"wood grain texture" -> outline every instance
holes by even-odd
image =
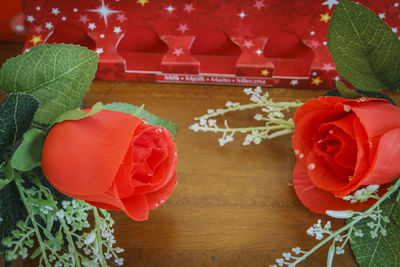
[[[290,183],[295,158],[291,149],[291,136],[284,136],[263,142],[259,145],[241,146],[244,136],[237,136],[235,142],[220,148],[217,141],[218,136],[212,133],[195,133],[187,128],[194,123],[193,118],[204,114],[208,108],[222,108],[227,100],[244,103],[249,99],[242,91],[243,87],[138,83],[95,81],[84,99],[85,106],[89,107],[99,101],[104,103],[125,102],[137,105],[145,104],[145,109],[159,116],[179,124],[176,140],[179,160],[177,169],[179,183],[171,197],[159,208],[150,212],[149,220],[145,222],[136,222],[131,220],[123,213],[113,211],[117,244],[125,249],[124,255],[126,266],[266,266],[274,264],[275,259],[281,257],[281,252],[289,252],[291,248],[299,246],[303,249],[311,249],[317,242],[306,234],[306,230],[320,218],[325,222],[329,217],[311,213],[300,204]],[[319,90],[304,90],[267,88],[273,100],[290,101],[296,99],[304,102],[323,93]],[[299,266],[322,266],[326,265],[327,246]],[[253,112],[245,111],[227,117],[232,125],[248,125],[252,120]],[[334,258],[334,266],[357,266],[349,248],[346,248],[346,254]],[[11,52],[1,49],[1,60],[17,51],[18,45]],[[342,220],[331,220],[335,228],[344,224]],[[19,262],[20,266],[35,266],[30,263]],[[398,95],[391,94],[396,101],[400,100]],[[8,47],[4,43],[0,47]]]

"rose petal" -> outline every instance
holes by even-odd
[[[149,208],[147,198],[143,195],[135,195],[121,200],[124,206],[124,210],[128,216],[137,221],[143,221],[148,219]]]
[[[348,183],[348,177],[336,175],[332,170],[328,162],[322,157],[317,155],[315,151],[311,151],[308,155],[307,160],[308,171],[308,175],[310,179],[314,184],[317,187],[327,191],[331,191],[334,189],[340,190],[346,187]]]
[[[325,214],[326,210],[352,210],[357,211],[368,208],[375,203],[376,199],[370,199],[365,202],[351,204],[350,201],[346,201],[340,198],[335,197],[331,192],[323,190],[315,186],[311,181],[308,176],[307,171],[307,166],[300,161],[297,161],[296,165],[293,172],[293,182],[296,193],[299,199],[304,206],[314,212],[318,213]],[[380,193],[381,195],[385,193],[388,186],[380,187]]]
[[[130,196],[135,193],[134,192],[134,186],[132,182],[132,178],[133,160],[132,146],[130,145],[129,144],[128,149],[125,158],[118,171],[115,177],[114,184],[115,192],[116,196],[120,199]]]
[[[391,130],[396,128],[400,128],[400,107],[395,106],[388,102],[383,100],[377,100],[373,101],[360,103],[354,102],[350,104],[353,111],[357,116],[360,119],[361,123],[366,131],[369,138],[371,139],[372,137],[379,136]]]
[[[400,165],[398,162],[400,158],[400,128],[390,131],[386,132],[381,138],[379,142],[375,156],[371,166],[368,172],[365,176],[361,183],[362,185],[379,184],[384,184],[392,181],[400,176]]]
[[[140,122],[140,119],[125,113],[103,110],[98,113],[80,120],[69,120],[56,124],[50,131],[47,137],[43,148],[42,159],[42,169],[49,182],[58,188],[62,188],[66,194],[76,194],[83,195],[100,194],[108,190],[111,185],[129,146],[134,131]]]
[[[148,201],[148,205],[150,209],[153,209],[157,207],[169,198],[169,197],[172,193],[177,183],[177,179],[176,172],[172,177],[169,182],[160,189],[156,191],[149,193],[145,194],[146,197]]]

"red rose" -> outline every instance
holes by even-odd
[[[121,210],[135,220],[146,220],[148,216],[148,210],[156,208],[170,196],[177,182],[176,171],[176,148],[171,135],[165,128],[150,125],[131,115],[114,111],[103,110],[97,114],[78,120],[69,120],[56,124],[50,131],[45,141],[42,154],[42,169],[49,182],[59,191],[74,198],[82,199],[99,208]]]
[[[295,128],[292,143],[294,151],[298,159],[293,175],[293,181],[296,192],[303,205],[316,213],[323,213],[327,210],[359,210],[367,208],[373,204],[374,200],[352,204],[342,198],[363,186],[388,184],[400,175],[400,108],[391,104],[386,100],[362,97],[354,100],[350,100],[337,97],[320,97],[320,98],[308,101],[297,110],[294,116]],[[380,187],[380,194],[384,193],[388,185]]]

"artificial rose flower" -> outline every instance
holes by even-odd
[[[169,197],[177,183],[176,170],[176,148],[171,135],[165,128],[150,125],[138,118],[125,113],[107,110],[103,110],[93,115],[79,120],[69,120],[56,124],[50,131],[45,141],[41,160],[43,172],[51,184],[58,190],[64,194],[74,198],[81,199],[99,208],[121,210],[133,219],[139,221],[148,219],[148,211],[157,207]]]
[[[296,193],[303,205],[316,213],[323,213],[327,210],[359,210],[367,208],[375,202],[372,198],[365,202],[352,203],[341,199],[354,191],[369,185],[384,185],[399,177],[400,173],[400,108],[385,100],[365,97],[353,100],[345,99],[338,97],[320,97],[320,98],[308,101],[297,110],[294,116],[295,128],[292,141],[293,148],[298,160],[293,172],[293,181]],[[381,186],[379,194],[384,194],[389,185]]]

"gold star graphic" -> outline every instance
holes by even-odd
[[[311,84],[314,85],[319,86],[319,84],[323,82],[319,77],[316,77],[311,79]]]
[[[329,21],[331,17],[328,12],[324,14],[320,14],[321,18],[320,17],[320,21],[322,21],[326,23],[328,23],[328,21]]]
[[[262,69],[261,71],[261,75],[266,76],[268,76],[269,72],[267,69]]]
[[[32,43],[34,44],[32,45],[35,45],[41,42],[43,42],[41,35],[32,35],[32,39],[28,41]]]
[[[137,3],[141,5],[144,6],[145,6],[145,4],[149,3],[149,0],[137,0],[136,4]]]

